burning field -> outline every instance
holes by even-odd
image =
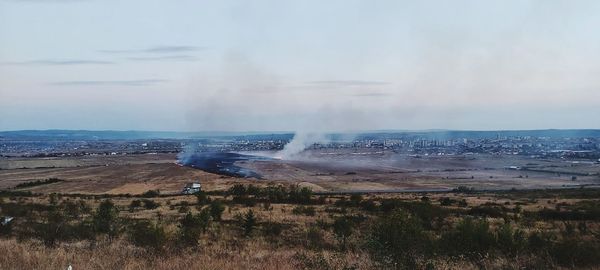
[[[462,186],[482,190],[497,190],[576,187],[600,184],[600,164],[588,164],[574,163],[561,160],[535,159],[523,157],[483,155],[431,156],[413,156],[379,152],[353,152],[341,150],[312,150],[290,159],[252,159],[235,162],[238,166],[250,169],[260,174],[264,179],[274,181],[288,181],[296,183],[307,183],[323,191],[364,191],[368,192],[403,191],[446,191]],[[268,156],[274,153],[259,153]]]
[[[39,192],[102,193],[127,193],[138,194],[155,188],[168,193],[178,192],[186,182],[200,181],[207,190],[225,190],[230,183],[253,183],[264,185],[275,183],[284,184],[298,184],[320,192],[388,192],[411,191],[448,191],[461,186],[481,190],[494,190],[579,187],[599,185],[600,164],[590,163],[578,163],[557,159],[534,159],[526,157],[485,155],[428,156],[413,156],[397,154],[390,152],[358,152],[330,149],[326,150],[308,150],[292,157],[276,158],[280,152],[183,152],[178,155],[171,154],[153,155],[100,156],[81,158],[25,158],[0,160],[0,188],[13,189],[20,184],[55,178],[61,181],[43,185],[27,187],[22,189]]]

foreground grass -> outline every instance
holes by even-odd
[[[261,239],[248,240],[235,244],[228,244],[224,242],[209,244],[203,247],[176,252],[154,253],[134,246],[124,241],[117,241],[100,243],[91,248],[87,242],[64,244],[54,248],[49,248],[38,242],[34,241],[18,242],[13,239],[0,240],[0,269],[66,269],[67,265],[72,265],[74,269],[209,269],[259,269],[263,270],[290,269],[353,269],[373,269],[374,267],[366,254],[350,252],[310,251],[291,248],[278,248],[273,246]]]
[[[514,193],[504,194],[462,193],[359,195],[314,195],[308,190],[278,188],[261,189],[251,186],[234,186],[226,193],[191,196],[160,196],[158,192],[149,192],[142,197],[120,196],[105,198],[82,195],[64,196],[55,194],[34,196],[17,193],[0,196],[0,215],[16,217],[9,227],[0,227],[0,269],[64,269],[69,265],[79,269],[599,269],[600,261],[600,199],[597,193],[583,190],[579,193],[571,192],[567,198],[561,198],[559,193]]]

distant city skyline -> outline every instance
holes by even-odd
[[[471,130],[595,129],[600,129],[600,37],[600,2],[596,1],[346,1],[283,1],[47,0],[0,0],[0,130],[49,129],[185,131],[292,131],[426,130],[430,129]]]

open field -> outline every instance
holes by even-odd
[[[243,160],[234,164],[259,173],[263,179],[228,177],[178,165],[174,154],[35,158],[5,158],[0,161],[0,216],[14,218],[0,228],[0,255],[0,269],[49,269],[64,268],[70,264],[76,269],[423,269],[561,269],[598,269],[600,248],[600,192],[592,187],[598,184],[598,164],[487,155],[459,156],[427,156],[419,157],[385,154],[328,153],[313,151],[307,157],[296,160]],[[181,188],[191,181],[201,181],[204,191],[195,195],[179,195]]]
[[[297,160],[261,160],[237,161],[236,165],[250,169],[262,175],[263,179],[244,179],[218,175],[177,165],[175,154],[71,157],[41,158],[0,158],[0,189],[14,188],[18,184],[51,178],[65,180],[60,182],[27,188],[32,192],[91,193],[117,194],[122,193],[139,194],[151,189],[158,189],[166,193],[178,192],[186,182],[201,181],[206,190],[224,190],[234,183],[252,183],[260,185],[276,183],[288,184],[293,183],[311,187],[315,191],[361,191],[450,190],[459,186],[465,186],[481,190],[511,189],[554,188],[600,185],[600,163],[569,161],[558,159],[535,159],[517,156],[472,155],[468,156],[427,156],[417,157],[387,153],[355,153],[314,151]]]
[[[322,152],[314,151],[298,161],[251,161],[241,165],[261,173],[267,179],[272,180],[307,181],[324,190],[337,191],[350,191],[355,190],[368,191],[413,190],[450,190],[458,186],[465,186],[488,190],[518,188],[516,189],[549,188],[596,184],[600,184],[600,163],[575,163],[571,161],[539,159],[514,156],[475,155],[465,156],[421,156],[417,157],[377,152],[356,153]]]
[[[109,156],[72,157],[66,158],[22,158],[0,159],[0,189],[14,188],[17,184],[52,178],[57,178],[65,181],[56,183],[32,187],[26,189],[34,192],[51,193],[56,192],[61,193],[126,194],[124,193],[139,194],[152,189],[158,189],[166,193],[178,193],[186,183],[193,181],[201,181],[205,189],[211,190],[226,189],[231,183],[248,182],[247,180],[239,179],[217,175],[190,168],[180,166],[176,164],[176,155],[172,154],[152,155],[145,155]]]

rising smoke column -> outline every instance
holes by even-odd
[[[330,141],[324,133],[312,132],[296,132],[292,140],[284,146],[284,149],[280,151],[275,156],[282,159],[293,159],[298,157],[300,153],[312,145],[316,143],[327,143]]]

